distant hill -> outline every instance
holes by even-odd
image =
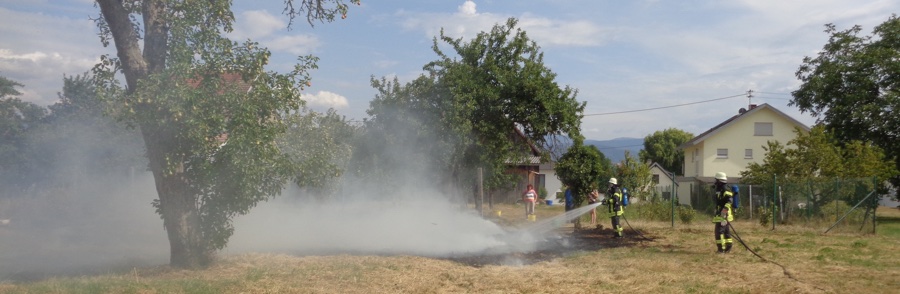
[[[622,161],[625,157],[625,151],[628,151],[634,157],[638,157],[638,153],[643,147],[644,138],[618,138],[610,140],[585,140],[585,145],[594,145],[614,164]]]

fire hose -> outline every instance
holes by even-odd
[[[639,231],[635,229],[632,227],[623,213],[622,216],[623,219],[631,230],[635,232],[639,235],[644,239],[648,241],[652,241],[653,240],[649,238],[644,235]]]
[[[784,275],[791,279],[801,283],[804,283],[792,275],[784,265],[768,259],[760,255],[749,247],[741,238],[731,223],[726,219],[727,226],[730,228],[733,236],[740,244],[754,255],[762,260],[776,265],[782,268]],[[826,290],[816,286],[812,285],[816,289],[827,292]]]

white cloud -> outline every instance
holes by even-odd
[[[273,51],[290,53],[292,55],[305,55],[314,52],[321,44],[319,38],[311,34],[294,34],[286,33],[287,25],[281,16],[271,14],[266,10],[251,10],[243,12],[237,17],[233,32],[227,36],[238,41],[249,39],[258,42],[262,45]]]
[[[95,24],[84,14],[73,18],[38,12],[34,13],[0,8],[0,75],[16,81],[24,85],[21,89],[23,100],[40,105],[48,105],[57,102],[57,92],[62,91],[63,75],[75,75],[84,73],[94,67],[100,54],[112,52],[112,48],[103,48],[96,34]]]
[[[279,16],[273,15],[265,10],[251,10],[242,12],[236,19],[236,23],[234,26],[234,30],[229,36],[234,39],[241,40],[250,39],[255,40],[269,37],[278,30],[285,29],[287,25]]]
[[[302,55],[309,54],[315,51],[321,44],[320,40],[315,35],[301,34],[298,35],[282,36],[269,40],[260,42],[274,51],[284,51],[296,55]]]
[[[395,60],[389,60],[385,59],[383,60],[378,60],[373,62],[374,65],[378,68],[385,69],[389,68],[398,64],[399,62]]]
[[[476,5],[473,1],[469,0],[468,0],[458,7],[458,12],[463,15],[472,16],[476,15]]]
[[[495,24],[505,24],[509,17],[497,14],[477,12],[475,3],[470,0],[463,3],[455,14],[439,13],[428,13],[401,11],[395,15],[401,19],[401,26],[408,30],[421,30],[428,39],[439,35],[441,28],[450,37],[468,39],[483,31],[488,32]],[[529,12],[516,17],[519,21],[518,27],[526,31],[528,35],[542,47],[557,46],[597,46],[612,38],[617,30],[612,28],[604,28],[589,20],[581,19],[554,19],[535,16]]]
[[[591,21],[585,20],[555,20],[547,18],[537,17],[526,14],[519,18],[519,26],[532,38],[540,45],[545,47],[552,46],[597,46],[602,45],[609,40],[615,38],[616,29],[601,27]]]
[[[42,105],[54,104],[58,98],[55,94],[62,90],[62,84],[63,74],[72,75],[82,74],[87,71],[98,62],[97,58],[89,55],[83,56],[53,52],[43,52],[39,51],[20,53],[7,49],[0,49],[0,74],[24,85],[21,89],[23,100]]]
[[[344,108],[348,106],[348,102],[347,98],[338,94],[332,92],[326,91],[320,91],[315,94],[306,94],[302,96],[309,106],[313,108],[330,108],[339,109]]]

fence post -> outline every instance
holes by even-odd
[[[777,203],[777,198],[776,198],[778,193],[777,182],[777,174],[773,174],[773,187],[772,208],[772,230],[775,230],[775,226],[777,214],[776,215]]]
[[[877,226],[876,228],[877,219],[876,214],[878,206],[878,199],[877,197],[873,199],[873,204],[872,219],[873,229],[872,234],[875,235],[877,234]],[[874,185],[873,184],[873,189],[877,190],[878,188],[878,179],[877,177],[873,177]]]
[[[672,228],[674,228],[675,214],[675,201],[676,197],[675,192],[675,185],[673,180],[673,184],[671,186],[670,200],[671,206],[671,224]]]
[[[806,210],[807,218],[808,223],[811,216],[811,212],[813,204],[812,201],[815,195],[813,195],[814,191],[810,183],[810,192],[807,199],[807,200]]]
[[[753,209],[753,200],[752,185],[748,185],[749,201],[749,206],[750,218],[752,221]]]

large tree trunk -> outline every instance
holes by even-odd
[[[170,244],[170,266],[185,268],[202,268],[208,266],[214,259],[215,251],[207,247],[201,231],[200,215],[196,205],[195,196],[187,189],[184,177],[179,173],[167,176],[159,172],[153,172],[156,180],[156,186],[160,201],[159,207]]]
[[[197,202],[197,195],[191,188],[182,168],[168,169],[167,156],[176,153],[171,151],[174,145],[175,132],[165,131],[167,127],[148,123],[140,123],[146,148],[150,169],[154,176],[159,200],[159,209],[170,244],[170,265],[185,268],[197,268],[206,266],[212,261],[215,251],[211,248],[203,237],[201,220]],[[124,8],[120,0],[96,0],[111,33],[127,84],[127,92],[129,96],[135,94],[139,81],[146,78],[153,73],[159,73],[164,70],[168,38],[165,19],[166,12],[164,2],[157,0],[146,0],[141,3],[144,29],[144,49],[142,53],[139,33],[132,25],[128,10]],[[138,112],[154,111],[152,107],[143,107],[136,105],[134,109]],[[125,97],[129,100],[133,97]]]
[[[154,176],[159,202],[158,210],[163,220],[170,244],[170,265],[175,267],[188,268],[204,268],[214,260],[215,252],[203,236],[200,214],[198,204],[197,193],[192,189],[181,165],[173,169],[167,167],[166,156],[174,152],[163,152],[173,145],[169,139],[174,135],[164,135],[169,132],[154,132],[153,126],[144,125],[142,127],[150,168]],[[169,160],[184,160],[175,158]]]

